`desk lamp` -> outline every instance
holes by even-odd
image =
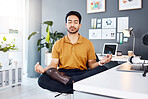
[[[134,55],[135,42],[135,35],[133,31],[133,30],[132,26],[131,28],[123,30],[123,33],[125,37],[130,37],[131,34],[133,34],[133,53]]]
[[[148,72],[148,60],[141,60],[140,57],[135,57],[133,56],[129,59],[130,63],[134,64],[132,63],[136,64],[134,63],[138,64],[142,64],[143,65],[138,67],[140,68],[142,67],[143,71],[144,69],[143,77],[145,77],[147,72]],[[144,34],[142,37],[142,41],[143,45],[148,46],[148,33]]]

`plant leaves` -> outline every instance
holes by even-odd
[[[49,44],[50,38],[50,33],[48,32],[46,36],[46,39],[45,39]]]
[[[55,31],[54,36],[55,38],[57,34],[57,31]]]
[[[38,47],[38,53],[41,49],[41,47]]]
[[[49,24],[46,29],[47,34],[49,30]]]
[[[50,43],[45,42],[46,46],[46,48],[49,48]]]
[[[55,31],[54,34],[57,35],[57,31]]]
[[[62,33],[57,33],[57,38],[59,39],[63,37],[65,35]]]
[[[46,21],[44,22],[42,23],[44,24],[48,24],[46,25],[52,26],[53,24],[53,22],[51,21]]]
[[[3,37],[3,40],[6,41],[7,40],[6,37]]]
[[[38,32],[33,32],[29,35],[28,40],[32,37],[32,36],[36,34]]]
[[[45,39],[49,44],[50,39],[50,35],[49,28],[49,24],[46,29],[47,35],[46,34],[46,39]]]
[[[45,44],[40,44],[40,46],[38,48],[38,53],[41,49],[42,47],[43,49],[44,45]]]
[[[37,42],[38,50],[39,51],[44,47],[46,47],[50,53],[52,50],[53,45],[55,42],[56,41],[64,36],[64,34],[62,33],[58,33],[57,31],[53,32],[52,29],[53,21],[44,21],[43,24],[47,25],[46,29],[47,35],[46,33],[46,37],[45,37],[42,35],[44,38],[40,39],[39,38]],[[30,34],[28,38],[28,40],[34,35],[38,32],[34,32]],[[43,39],[45,39],[45,42],[42,42]],[[51,32],[50,30],[51,28]]]
[[[50,43],[48,50],[48,52],[52,52],[52,49],[53,43]]]
[[[7,52],[9,50],[6,46],[4,49],[3,47],[3,52]]]
[[[43,48],[44,46],[44,44],[40,44],[40,47]]]
[[[64,37],[61,35],[57,35],[57,37],[58,39]]]
[[[57,33],[57,35],[65,36],[64,35],[63,33]]]
[[[37,42],[37,46],[39,46],[40,42],[44,39],[45,39],[44,37],[43,39],[39,39]]]
[[[54,33],[50,33],[51,38],[54,39]]]
[[[15,45],[14,43],[12,47],[15,47]]]

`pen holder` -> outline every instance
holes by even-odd
[[[122,56],[122,51],[117,51],[117,56]]]

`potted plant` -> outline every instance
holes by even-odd
[[[2,68],[2,66],[8,66],[7,62],[8,63],[7,59],[8,61],[8,53],[6,52],[13,50],[18,50],[18,48],[16,48],[15,43],[14,45],[15,39],[13,39],[13,41],[6,40],[8,39],[5,37],[3,37],[2,41],[0,43],[0,68]]]
[[[14,41],[15,43],[15,39],[12,41],[7,41],[6,37],[3,37],[3,41],[1,42],[0,43],[0,51],[6,52],[12,50],[17,50],[16,46],[15,45],[13,42]]]
[[[40,38],[37,42],[38,50],[39,52],[42,48],[46,47],[44,48],[47,48],[47,51],[45,55],[45,63],[46,65],[50,63],[50,59],[47,59],[51,57],[51,54],[53,45],[56,41],[64,36],[64,34],[56,31],[54,33],[52,28],[53,22],[51,21],[46,21],[42,23],[44,24],[42,25],[47,25],[46,30],[46,34],[47,32],[46,37],[42,35],[40,36],[42,36],[41,39]],[[29,35],[28,40],[34,35],[38,33],[37,32],[33,32]]]

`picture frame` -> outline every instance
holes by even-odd
[[[119,11],[124,10],[128,10],[137,9],[141,9],[142,7],[142,0],[119,0]]]
[[[90,13],[92,13],[105,12],[105,0],[87,0],[87,11],[88,15]]]

